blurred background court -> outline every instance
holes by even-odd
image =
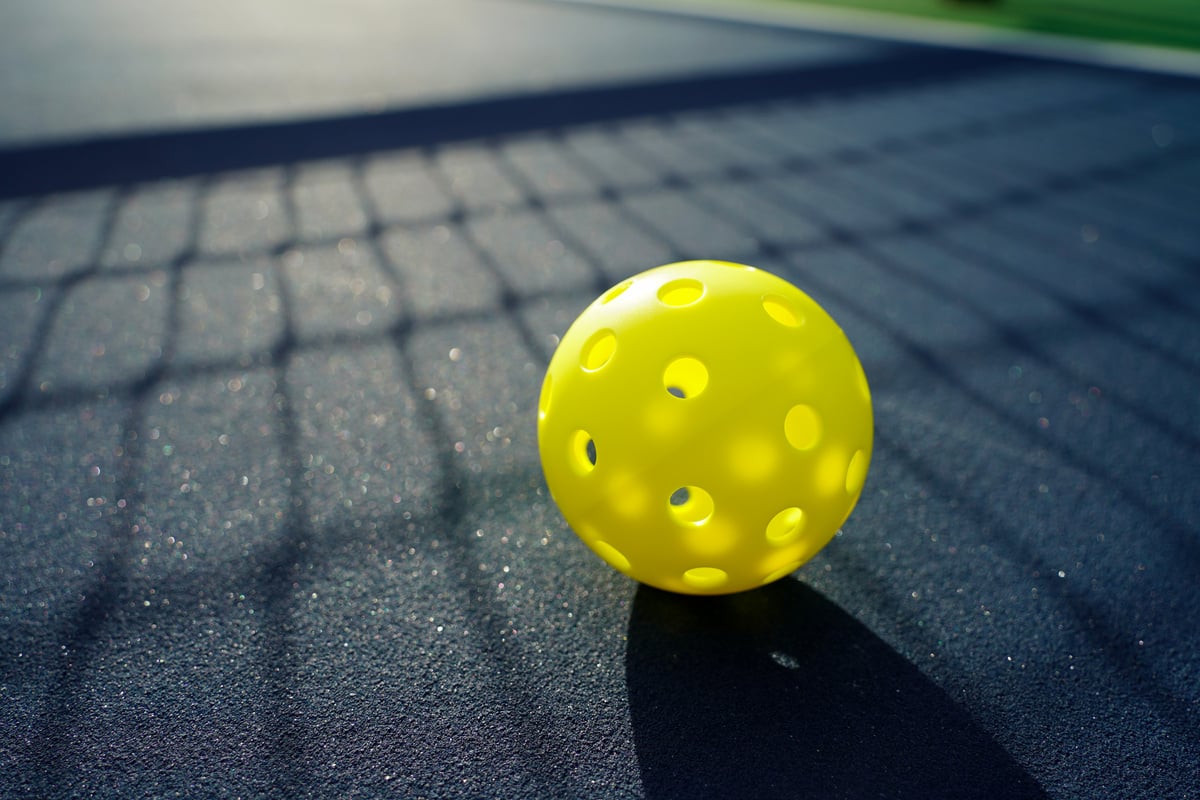
[[[1191,49],[1200,47],[1200,6],[1186,0],[778,0],[837,9],[854,9],[898,14],[920,19],[945,20],[1067,36]]]

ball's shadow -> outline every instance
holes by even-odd
[[[790,577],[755,592],[714,598],[680,596],[642,586],[637,590],[631,614],[626,665],[634,737],[646,795],[650,798],[952,798],[984,797],[1039,798],[1046,794],[995,740],[907,660],[836,605]]]

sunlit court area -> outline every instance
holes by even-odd
[[[0,5],[0,798],[1190,798],[1200,793],[1200,6],[1180,0],[1078,3],[1013,0],[798,2],[495,0],[348,0],[338,3],[15,0]],[[753,315],[672,326],[671,317],[709,308],[738,264],[796,287],[746,290]],[[572,324],[638,301],[650,311],[580,333]],[[676,272],[660,287],[647,269],[698,260]],[[735,565],[759,570],[747,589]]]

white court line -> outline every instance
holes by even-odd
[[[1200,53],[1185,50],[1136,44],[1094,41],[1040,33],[1018,31],[964,23],[930,20],[888,13],[814,6],[777,0],[552,0],[561,3],[651,11],[717,20],[762,24],[785,28],[865,36],[908,43],[971,48],[1006,54],[1055,59],[1093,65],[1188,77],[1200,77]]]

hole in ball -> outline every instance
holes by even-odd
[[[845,489],[848,494],[855,494],[863,488],[868,467],[869,458],[864,450],[859,449],[853,455],[847,468],[845,483]]]
[[[597,453],[595,443],[591,436],[586,430],[578,429],[570,437],[568,451],[568,461],[577,474],[584,476],[592,472],[597,462]]]
[[[547,372],[540,394],[538,408],[539,421],[544,419],[549,412],[552,393],[552,376]]]
[[[663,384],[668,393],[675,397],[682,399],[695,397],[704,391],[709,381],[709,373],[703,362],[693,357],[685,356],[673,360],[665,369],[663,375]]]
[[[622,282],[610,288],[601,298],[601,304],[606,304],[614,300],[628,289],[633,283],[632,279]]]
[[[803,316],[791,301],[776,295],[768,295],[762,298],[762,304],[765,311],[773,320],[786,327],[798,327],[803,324],[804,320]]]
[[[608,329],[602,329],[592,334],[583,347],[581,354],[581,365],[584,370],[591,372],[597,371],[606,365],[612,357],[617,347],[617,341],[614,332]]]
[[[714,514],[715,506],[712,496],[705,490],[696,486],[690,485],[678,488],[670,495],[668,507],[673,517],[679,522],[683,524],[696,526],[704,524]]]
[[[766,529],[766,539],[773,545],[783,545],[795,540],[803,532],[806,520],[803,511],[797,507],[790,507],[779,512],[769,522]]]
[[[613,546],[603,541],[595,541],[590,543],[590,547],[604,560],[618,570],[622,572],[627,572],[631,569],[631,564],[628,558]]]
[[[699,589],[711,589],[719,587],[727,582],[728,576],[726,572],[714,567],[697,567],[688,570],[682,574],[683,581],[691,587]]]
[[[664,305],[675,307],[687,306],[696,302],[704,296],[704,284],[697,280],[689,278],[681,278],[666,283],[658,290],[657,297]]]
[[[870,391],[867,379],[860,362],[856,366],[856,382],[859,393],[868,402],[870,402]]]

